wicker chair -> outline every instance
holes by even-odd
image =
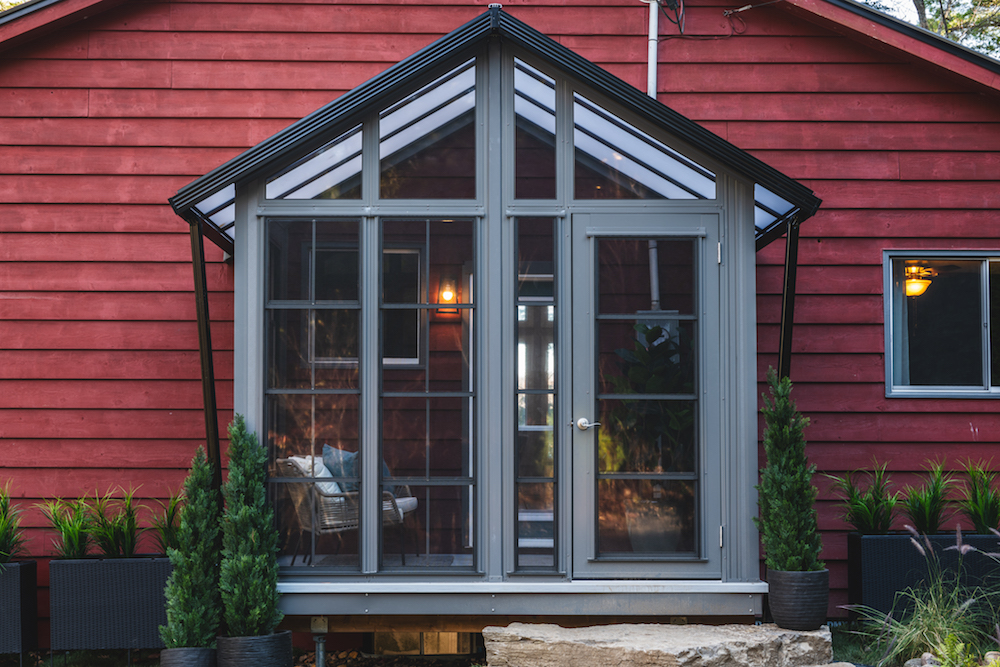
[[[281,485],[286,487],[298,521],[298,539],[291,559],[294,566],[304,533],[313,533],[317,535],[340,533],[359,529],[359,492],[341,492],[330,493],[324,488],[330,483],[319,481],[324,478],[311,477],[290,459],[282,458],[275,461],[275,477],[317,479],[317,484],[295,484]],[[407,516],[416,509],[417,501],[411,495],[408,487],[396,485],[397,496],[385,490],[382,494],[382,511],[383,525],[398,527],[401,531],[405,526]],[[405,547],[401,552],[402,562],[405,566]],[[311,553],[307,558],[304,554],[304,562],[311,562]]]

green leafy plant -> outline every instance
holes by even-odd
[[[911,540],[914,546],[927,561],[928,575],[919,585],[897,593],[893,612],[887,615],[877,610],[862,606],[851,607],[868,622],[866,631],[874,650],[881,654],[878,666],[898,665],[925,652],[934,652],[946,643],[949,636],[969,650],[979,653],[995,641],[990,635],[996,615],[996,602],[998,592],[964,584],[962,575],[963,557],[974,548],[962,542],[961,530],[956,530],[956,545],[947,548],[958,552],[959,561],[956,569],[943,569],[930,540],[908,527],[913,536]]]
[[[944,461],[939,461],[926,465],[927,479],[921,487],[905,487],[905,497],[901,502],[903,512],[917,532],[925,535],[934,534],[940,532],[949,503],[948,496],[954,481],[950,474],[944,473]]]
[[[964,488],[964,496],[957,501],[958,507],[972,524],[974,532],[980,534],[987,534],[998,527],[1000,523],[1000,493],[993,486],[998,473],[989,470],[983,463],[970,460],[963,463],[967,476],[967,484]]]
[[[822,545],[817,526],[817,514],[814,508],[817,490],[811,481],[817,467],[809,464],[805,452],[805,440],[803,431],[808,422],[797,410],[791,398],[792,384],[787,377],[779,379],[772,367],[767,374],[771,398],[764,396],[764,406],[761,410],[765,420],[764,446],[767,464],[760,472],[760,483],[757,487],[760,516],[754,520],[761,532],[768,567],[774,570],[789,571],[813,571],[825,569],[819,558]]]
[[[256,435],[248,432],[243,416],[237,414],[229,427],[229,474],[223,489],[225,508],[222,521],[223,543],[220,577],[224,618],[230,637],[271,635],[283,616],[277,606],[279,595],[277,588],[278,567],[277,563],[278,535],[274,525],[273,511],[265,496],[266,452],[258,443]]]
[[[600,434],[599,453],[601,471],[688,472],[694,467],[693,430],[695,414],[694,406],[689,401],[656,401],[628,398],[613,402],[605,418],[607,424]],[[661,325],[651,325],[639,322],[633,327],[637,334],[633,347],[615,349],[620,373],[609,377],[615,393],[620,395],[687,394],[693,393],[694,363],[690,344],[684,342],[683,334],[675,331],[673,335]]]
[[[11,504],[9,481],[4,487],[0,487],[0,572],[3,572],[3,564],[8,563],[14,559],[25,555],[25,539],[21,525],[20,510],[17,505]]]
[[[138,526],[138,507],[134,501],[135,489],[130,489],[123,492],[122,498],[114,498],[110,491],[104,496],[96,495],[90,508],[91,518],[91,533],[94,541],[105,558],[130,558],[135,556],[139,539],[144,530]]]
[[[160,634],[166,648],[197,647],[213,647],[217,633],[221,611],[221,601],[219,584],[220,524],[219,490],[212,488],[213,471],[203,448],[199,447],[193,460],[191,469],[184,486],[185,501],[176,532],[176,544],[167,551],[174,569],[165,587],[167,625],[160,627]],[[178,507],[180,502],[173,502],[167,507]]]
[[[154,535],[158,553],[168,554],[169,550],[178,548],[178,534],[182,505],[182,494],[172,494],[166,503],[159,501],[162,509],[161,513],[152,517],[150,528]]]
[[[58,537],[53,543],[56,559],[75,559],[86,558],[89,554],[92,541],[91,534],[91,512],[86,497],[73,500],[56,499],[44,502],[38,505],[53,530],[57,533]]]
[[[875,460],[872,471],[855,471],[846,475],[842,478],[831,475],[827,475],[834,483],[834,488],[839,490],[843,495],[842,506],[844,510],[843,518],[862,534],[884,534],[888,533],[898,512],[897,506],[900,501],[900,492],[889,493],[889,479],[886,462],[880,466]],[[870,481],[863,490],[856,479],[866,475]]]
[[[934,652],[936,657],[939,659],[941,667],[978,667],[978,662],[974,655],[969,654],[966,650],[966,645],[960,641],[954,634],[949,634],[945,639],[943,643],[937,645]]]

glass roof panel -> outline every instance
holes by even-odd
[[[521,199],[551,199],[556,197],[555,80],[515,58],[514,81],[515,94],[514,105],[516,120],[515,153],[515,197]]]
[[[575,190],[577,199],[635,198],[646,199],[714,199],[716,195],[715,174],[665,145],[576,92],[574,96],[574,141],[576,149]]]
[[[193,207],[200,217],[209,221],[221,231],[230,237],[234,239],[235,207],[235,184],[230,184],[200,201]]]
[[[266,183],[266,199],[359,199],[361,195],[362,147],[362,130],[360,124],[294,164],[284,172]]]
[[[413,198],[470,199],[475,197],[476,187],[475,79],[476,75],[475,62],[472,58],[381,113],[379,122],[380,196],[384,198]]]

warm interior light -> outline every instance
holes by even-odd
[[[439,296],[439,303],[446,304],[455,304],[457,297],[455,282],[453,279],[444,278],[441,281]]]
[[[931,283],[931,279],[937,275],[937,271],[931,268],[915,265],[904,266],[905,280],[905,292],[907,297],[914,297],[922,295],[927,289]]]

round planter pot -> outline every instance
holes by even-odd
[[[776,624],[781,628],[806,631],[819,629],[826,620],[829,595],[829,571],[825,569],[820,571],[798,572],[779,571],[767,569],[769,591],[768,597],[771,614]]]
[[[160,656],[160,667],[216,667],[216,649],[212,648],[208,648],[182,647],[183,648],[162,649]]]
[[[290,630],[269,635],[245,637],[217,637],[217,667],[291,667],[293,662],[292,641]]]

